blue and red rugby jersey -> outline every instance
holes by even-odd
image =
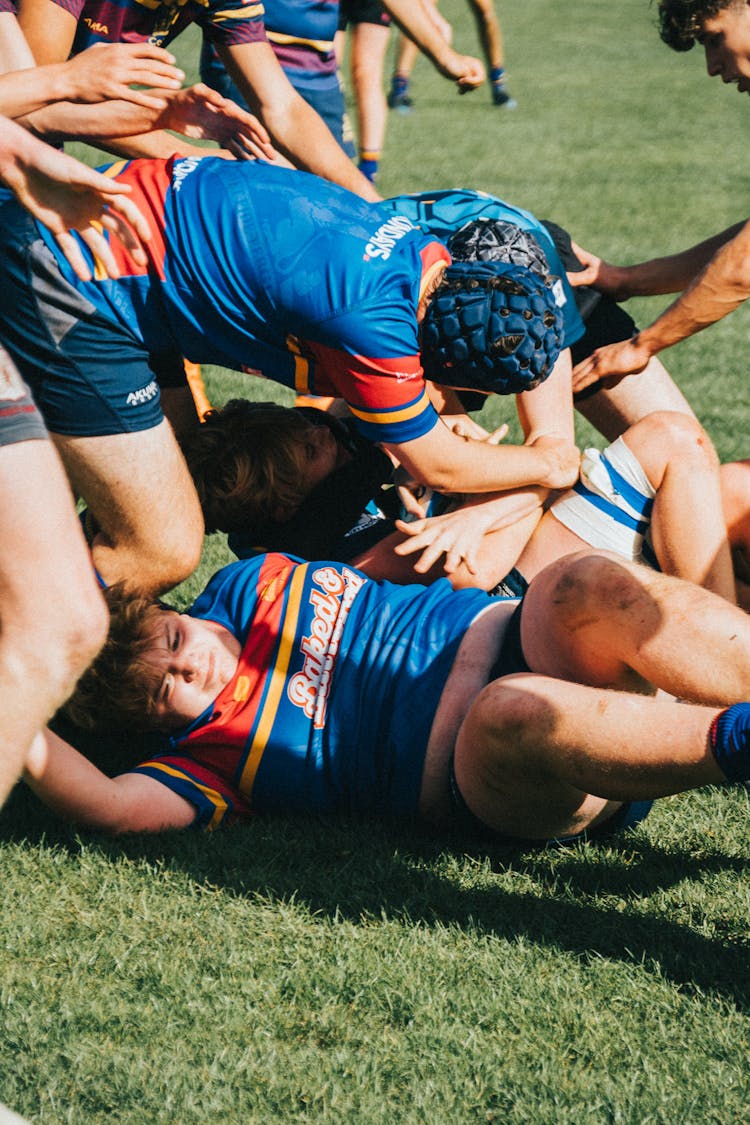
[[[263,18],[264,10],[261,0],[182,0],[170,3],[166,0],[52,0],[56,4],[72,14],[78,22],[71,53],[75,54],[96,43],[147,42],[164,47],[192,22],[200,25],[209,41],[223,45],[266,41]]]
[[[380,584],[340,562],[303,563],[285,555],[269,554],[228,565],[214,576],[189,613],[221,624],[243,643],[236,674],[210,707],[187,728],[172,735],[164,752],[134,769],[158,781],[196,805],[196,825],[214,828],[225,819],[246,818],[254,811],[348,812],[411,816],[416,812],[424,757],[435,711],[462,637],[474,618],[491,603],[488,595],[476,589],[454,592],[446,579],[427,587]]]
[[[266,164],[193,157],[171,161],[137,160],[115,166],[108,173],[133,186],[132,196],[152,226],[148,268],[139,267],[117,237],[110,235],[110,244],[123,276],[108,280],[99,267],[92,282],[78,280],[49,232],[39,227],[65,278],[102,312],[126,326],[151,355],[177,350],[196,363],[213,363],[270,378],[300,392],[345,398],[363,435],[372,441],[405,442],[429,432],[439,421],[426,392],[419,352],[417,309],[420,295],[438,267],[451,260],[445,246],[420,232],[407,218],[389,213],[318,177]]]

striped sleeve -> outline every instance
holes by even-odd
[[[237,819],[247,819],[252,815],[250,807],[238,791],[217,773],[205,767],[191,758],[178,756],[160,756],[142,763],[130,772],[145,775],[159,782],[194,805],[196,810],[196,817],[192,826],[212,830],[221,824]]]

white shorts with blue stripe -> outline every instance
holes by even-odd
[[[644,559],[644,540],[649,529],[655,491],[633,453],[620,437],[602,452],[589,448],[583,454],[579,483],[555,500],[550,509],[556,519],[593,547],[609,550],[633,561],[651,562],[652,556],[647,544]]]

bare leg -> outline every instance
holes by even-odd
[[[492,0],[468,0],[476,22],[478,32],[488,71],[504,67],[504,51],[500,23]]]
[[[352,85],[357,107],[358,139],[361,166],[367,161],[374,165],[373,176],[377,170],[377,166],[384,144],[387,119],[387,105],[383,85],[383,72],[390,31],[389,27],[365,23],[357,23],[351,28],[350,63]]]
[[[731,548],[739,603],[746,611],[750,611],[750,459],[721,465],[720,472],[723,506]]]
[[[489,826],[502,833],[534,839],[547,839],[576,833],[610,817],[622,801],[650,799],[725,780],[708,746],[708,731],[716,709],[605,691],[538,676],[516,675],[490,683],[473,704],[458,735],[455,757],[456,778],[463,796],[473,813]]]
[[[623,434],[627,428],[654,411],[671,411],[696,417],[689,404],[658,359],[654,357],[642,373],[629,376],[613,388],[601,391],[576,403],[577,410],[601,433],[610,441]]]
[[[610,555],[588,552],[563,558],[543,570],[532,584],[526,597],[522,622],[522,643],[528,665],[536,672],[598,687],[647,692],[652,686],[695,703],[725,705],[750,697],[750,617],[723,599],[699,587]]]
[[[0,447],[0,482],[4,529],[0,553],[0,804],[20,773],[34,739],[72,691],[78,679],[106,639],[107,616],[76,515],[71,492],[51,441],[31,440]]]
[[[199,564],[203,537],[203,518],[191,478],[169,423],[165,419],[156,427],[145,431],[100,437],[78,438],[54,435],[74,487],[86,500],[100,530],[93,542],[94,563],[107,582],[124,581],[145,593],[160,593],[186,578]]]
[[[653,509],[651,529],[654,549],[663,572],[697,583],[731,601],[737,601],[731,554],[723,510],[718,458],[708,437],[700,425],[684,415],[661,413],[648,416],[624,434],[624,440],[639,461],[656,492]]]
[[[722,506],[722,491],[717,457],[708,437],[697,421],[682,413],[658,412],[647,416],[626,431],[622,439],[637,459],[656,494],[653,507],[651,528],[655,552],[663,571],[696,583],[732,601],[737,600],[730,548]],[[553,559],[578,551],[586,541],[557,521],[553,511],[547,513],[518,560],[517,566],[529,581]],[[746,482],[750,486],[750,472]]]

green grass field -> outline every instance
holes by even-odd
[[[190,834],[114,841],[62,827],[21,787],[0,818],[0,1101],[37,1122],[203,1123],[207,1122],[454,1123],[741,1123],[750,1119],[750,973],[749,792],[715,790],[663,801],[642,827],[615,843],[554,852],[484,851],[410,831],[342,823],[261,821],[206,837]],[[659,43],[649,0],[500,0],[511,86],[520,106],[512,115],[491,109],[486,91],[462,99],[421,60],[414,80],[415,113],[391,118],[380,185],[384,193],[454,185],[486,188],[568,227],[581,244],[615,260],[634,260],[681,247],[747,215],[749,101],[705,77],[699,55],[675,56]],[[724,459],[749,454],[750,385],[746,373],[747,307],[664,357],[706,424]],[[216,403],[241,391],[263,397],[248,379],[213,369],[208,382]],[[462,0],[445,0],[461,49],[475,50],[474,29]],[[221,540],[210,543],[200,578],[227,555]],[[644,323],[664,302],[641,302],[635,313]],[[197,41],[191,36],[178,44],[184,66]],[[495,422],[509,404],[497,399],[485,412]]]

